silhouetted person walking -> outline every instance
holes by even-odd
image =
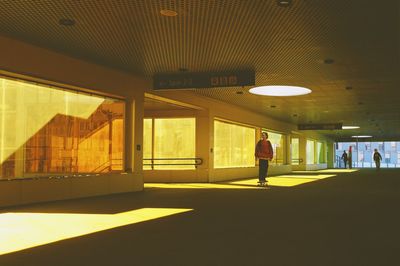
[[[378,149],[374,149],[373,159],[374,159],[376,167],[376,170],[379,170],[380,168],[380,163],[382,159],[382,157],[378,151],[376,150]]]
[[[273,149],[271,144],[269,140],[268,139],[268,135],[266,132],[262,132],[262,139],[258,141],[255,151],[255,157],[260,160],[259,161],[259,182],[257,182],[261,185],[266,185],[267,183],[266,178],[268,170],[268,161],[272,160],[273,156]]]
[[[342,161],[343,159],[344,164],[344,168],[347,168],[348,155],[347,155],[346,151],[343,151],[343,153],[341,157]]]

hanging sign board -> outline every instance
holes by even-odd
[[[255,71],[239,71],[237,72],[229,72],[207,73],[193,73],[171,74],[156,74],[153,78],[153,90],[172,89],[180,89],[201,88],[224,87],[247,86],[255,85]]]
[[[342,129],[342,123],[327,123],[325,124],[299,124],[298,126],[298,130],[331,130]]]

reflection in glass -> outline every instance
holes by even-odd
[[[70,173],[96,173],[122,170],[123,136],[123,121],[124,103],[120,101],[55,89],[34,84],[0,78],[0,178],[7,178]]]

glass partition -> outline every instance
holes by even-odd
[[[349,147],[352,146],[352,167],[363,168],[374,168],[375,164],[373,158],[373,153],[376,148],[382,157],[381,168],[400,168],[400,141],[390,141],[386,142],[341,142],[337,143],[336,156],[336,167],[342,168],[344,165],[340,159],[342,154],[345,149],[348,154],[349,152]]]
[[[0,78],[0,178],[10,178],[72,173],[101,173],[115,171],[121,171],[123,166],[123,145],[124,101],[62,90],[24,82]]]
[[[300,161],[299,154],[299,138],[292,138],[291,141],[291,155],[292,165],[299,165]]]
[[[317,151],[316,149],[317,155],[317,163],[319,164],[326,163],[326,158],[325,147],[325,143],[319,142],[317,142]]]
[[[246,167],[255,167],[255,158],[254,154],[255,146],[255,128],[214,120],[214,168],[223,168]]]
[[[307,164],[314,164],[315,162],[315,153],[314,140],[307,140],[306,145],[306,160]]]
[[[195,118],[149,118],[144,120],[144,143],[143,152],[144,164],[149,164],[153,161],[155,165],[153,168],[149,165],[144,165],[143,169],[168,170],[191,169],[195,169],[194,160],[196,155],[195,150]]]
[[[268,138],[272,145],[274,154],[274,157],[271,163],[274,164],[278,165],[282,165],[284,162],[284,153],[285,149],[284,144],[284,137],[286,137],[282,134],[277,133],[268,131],[266,130],[268,133]]]

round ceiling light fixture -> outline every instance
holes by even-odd
[[[373,136],[365,135],[361,135],[357,136],[352,136],[352,138],[370,138]]]
[[[277,0],[277,5],[281,7],[287,7],[291,5],[292,1],[293,0]]]
[[[361,127],[357,126],[342,126],[342,129],[358,129]]]
[[[250,89],[249,92],[253,94],[269,96],[296,96],[308,94],[312,92],[310,89],[302,87],[296,86],[276,85],[271,85],[267,86],[263,86],[255,87]]]

